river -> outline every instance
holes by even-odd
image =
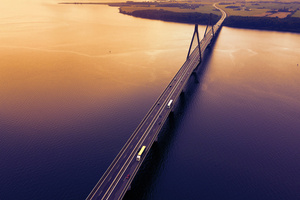
[[[84,199],[89,193],[155,101],[184,62],[193,32],[193,25],[180,24],[136,18],[118,13],[118,8],[101,5],[62,5],[50,0],[6,0],[1,2],[0,15],[0,133],[0,200],[23,199],[37,200],[42,199]],[[131,192],[127,194],[126,199],[299,199],[300,177],[298,170],[300,166],[299,154],[300,130],[300,34],[239,29],[223,27],[215,44],[207,55],[202,71],[198,73],[198,83],[191,81],[175,113],[173,122],[167,126],[142,170]],[[200,25],[199,32],[203,34],[206,27]]]

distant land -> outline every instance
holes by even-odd
[[[236,2],[227,1],[218,3],[217,6],[223,9],[228,15],[223,24],[224,26],[240,28],[281,31],[294,32],[300,33],[300,2],[290,1],[234,1]],[[115,6],[119,7],[119,11],[120,13],[137,17],[151,19],[167,21],[173,22],[198,24],[207,25],[210,13],[212,17],[212,24],[216,23],[221,16],[221,12],[220,12],[212,6],[213,2],[203,2],[199,0],[193,0],[191,1],[154,1],[136,2],[132,1],[113,3],[107,3],[85,2],[61,3],[64,4],[105,4],[111,6]]]

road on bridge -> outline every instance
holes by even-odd
[[[142,121],[131,136],[96,185],[87,198],[87,200],[91,200],[98,199],[96,200],[118,199],[122,199],[130,185],[152,145],[157,138],[157,136],[163,126],[179,96],[192,73],[200,63],[200,54],[197,46],[183,65],[154,104],[150,109]],[[214,34],[211,28],[200,43],[202,56],[206,48],[212,41]],[[225,12],[221,9],[222,17],[212,29],[217,32],[226,16]],[[136,161],[137,153],[142,146],[146,146],[144,154],[140,161]],[[173,105],[168,106],[169,101],[173,99]]]

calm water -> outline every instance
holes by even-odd
[[[0,189],[0,199],[46,199],[84,199],[96,183],[167,84],[184,62],[194,26],[135,18],[119,14],[117,8],[104,6],[58,5],[58,1],[44,0],[5,0],[0,7]],[[165,129],[159,143],[154,148],[139,176],[132,191],[127,195],[127,199],[300,199],[300,158],[300,34],[234,29],[224,27],[204,65],[205,70],[198,73],[198,85],[192,78],[190,85],[176,110],[174,118]],[[204,33],[205,27],[200,27],[199,31]]]

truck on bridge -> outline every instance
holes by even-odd
[[[141,158],[146,148],[146,146],[142,146],[142,147],[138,153],[136,160],[139,161],[140,161]]]

